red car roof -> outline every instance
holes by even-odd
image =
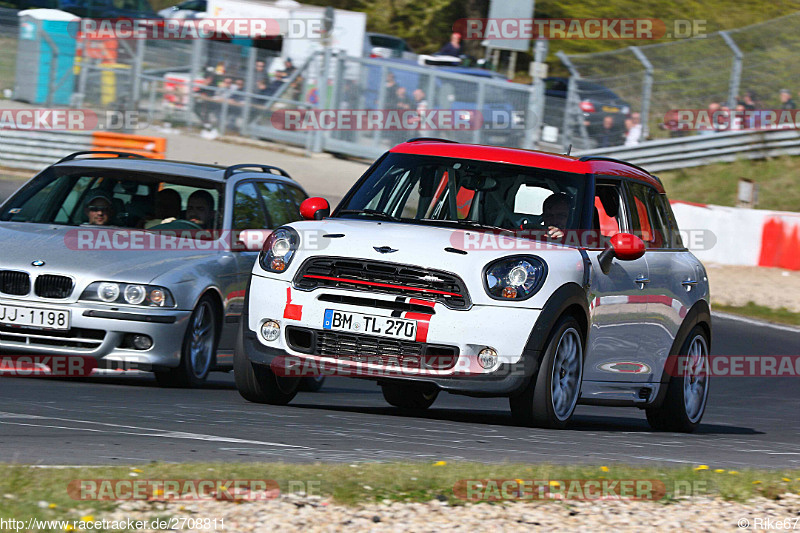
[[[660,193],[664,192],[661,182],[646,171],[622,162],[599,159],[588,159],[583,161],[576,157],[539,151],[503,147],[457,143],[432,139],[426,139],[402,143],[391,149],[391,153],[399,153],[448,157],[509,164],[582,174],[592,174],[624,177],[636,179],[655,187]]]

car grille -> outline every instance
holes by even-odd
[[[37,277],[35,281],[34,290],[36,295],[44,298],[63,299],[69,297],[73,289],[73,280],[65,276],[45,274]]]
[[[15,295],[22,296],[27,295],[30,291],[30,278],[27,272],[4,270],[0,272],[0,292],[11,295]]]
[[[106,335],[105,331],[85,328],[72,328],[68,330],[44,330],[31,328],[7,326],[3,325],[0,329],[0,345],[7,346],[46,347],[54,347],[80,349],[90,351],[100,347]]]
[[[316,257],[307,260],[300,268],[294,280],[295,287],[302,290],[311,290],[321,287],[338,288],[436,300],[453,309],[467,309],[472,305],[464,282],[458,276],[445,272],[408,265],[375,261],[344,258]]]
[[[315,330],[290,326],[287,330],[287,340],[291,348],[301,352],[344,360],[373,363],[388,366],[401,366],[405,368],[424,368],[441,370],[452,368],[458,359],[459,348],[452,346],[432,345],[425,343],[365,335],[361,335],[325,330]]]

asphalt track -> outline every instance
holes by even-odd
[[[234,388],[232,375],[217,373],[203,390],[160,389],[149,375],[136,377],[69,379],[0,377],[0,462],[53,465],[141,464],[154,460],[170,462],[217,461],[351,462],[408,460],[421,461],[545,462],[606,464],[616,462],[706,465],[726,467],[800,467],[800,389],[797,378],[717,378],[713,381],[708,408],[699,430],[692,435],[651,432],[640,410],[579,406],[573,428],[559,432],[513,426],[506,399],[477,399],[445,394],[423,415],[403,413],[385,404],[379,389],[373,382],[344,378],[330,379],[320,393],[300,393],[288,407],[256,405],[243,400]],[[800,354],[800,330],[770,327],[715,316],[713,353],[731,355],[777,355]]]

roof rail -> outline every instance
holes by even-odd
[[[416,137],[407,140],[408,143],[422,141],[435,141],[449,143],[453,143],[457,144],[460,142],[452,140],[443,138],[429,137]]]
[[[138,154],[127,152],[113,151],[97,150],[95,151],[79,151],[68,155],[59,160],[56,164],[73,160],[82,155],[114,155],[118,158],[134,158],[145,159],[145,157]]]
[[[266,173],[273,173],[272,170],[277,171],[281,175],[287,178],[292,179],[290,175],[284,170],[278,167],[260,164],[236,164],[226,168],[224,174],[223,179],[226,180],[237,170],[245,168],[257,168]]]

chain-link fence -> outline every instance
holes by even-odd
[[[800,90],[800,37],[797,31],[800,13],[726,33],[720,32],[697,38],[587,55],[558,55],[572,76],[546,78],[539,86],[538,99],[533,86],[507,82],[502,76],[478,69],[428,67],[397,60],[348,57],[320,47],[291,66],[275,49],[280,42],[255,45],[248,40],[79,39],[47,38],[33,47],[14,10],[0,10],[0,89],[17,99],[36,104],[144,113],[149,124],[191,129],[212,137],[227,133],[294,144],[315,152],[322,150],[372,158],[394,144],[413,136],[435,136],[459,141],[529,148],[573,145],[579,149],[603,148],[692,133],[674,129],[664,117],[674,109],[706,109],[713,103],[732,108],[739,105],[778,109],[780,89]],[[293,111],[304,117],[329,111],[352,115],[379,110],[380,120],[341,127],[289,127],[282,121]],[[398,127],[388,124],[387,115],[406,112],[416,113],[415,123]],[[438,114],[452,122],[424,120]]]
[[[674,128],[674,110],[715,110],[726,111],[781,108],[780,90],[788,89],[796,100],[800,86],[800,12],[787,16],[735,30],[661,44],[627,48],[605,53],[561,56],[565,65],[582,80],[578,86],[578,108],[570,110],[588,127],[585,136],[572,132],[581,147],[596,148],[637,142],[648,139],[663,138],[695,134]],[[639,119],[643,127],[630,136],[631,119]]]

